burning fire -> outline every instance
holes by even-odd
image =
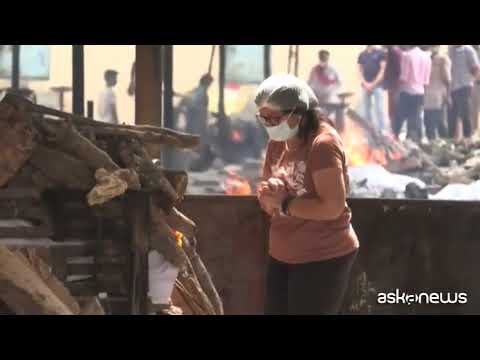
[[[233,171],[227,171],[228,177],[225,181],[224,187],[226,195],[248,195],[252,194],[252,190],[249,181],[244,178],[240,176]]]
[[[231,140],[235,143],[241,143],[243,140],[242,134],[238,130],[234,130],[231,135]]]
[[[368,143],[368,139],[363,129],[352,121],[349,121],[345,130],[341,135],[344,144],[349,166],[360,166],[368,164],[378,164],[384,166],[388,163],[385,151],[386,150],[371,148]]]

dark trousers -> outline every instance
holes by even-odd
[[[301,264],[285,264],[270,257],[267,269],[266,302],[265,315],[335,315],[340,312],[346,290],[349,283],[351,269],[358,251],[343,257],[331,260]]]
[[[463,130],[463,134],[465,138],[469,138],[472,133],[472,126],[470,116],[471,109],[470,108],[472,89],[471,87],[466,87],[453,91],[451,95],[452,97],[452,106],[448,116],[449,128],[449,135],[452,139],[456,136],[458,123],[458,118],[462,119]]]
[[[407,138],[411,139],[416,142],[420,142],[423,135],[421,112],[424,101],[424,95],[413,95],[405,92],[401,92],[398,99],[395,120],[393,128],[395,136],[398,137],[403,126],[405,120],[407,120]]]
[[[390,121],[390,125],[392,130],[392,133],[394,133],[394,128],[396,109],[398,101],[399,93],[398,86],[393,88],[388,89],[388,112]]]
[[[327,114],[330,118],[334,113],[335,115],[335,127],[337,131],[341,133],[344,129],[345,128],[344,111],[344,107],[340,104],[331,104],[327,103],[325,104],[321,104],[327,113]]]
[[[437,133],[440,138],[447,138],[447,129],[445,121],[445,109],[443,108],[441,109],[425,109],[424,116],[424,121],[425,125],[426,135],[429,140],[433,140],[437,138]]]

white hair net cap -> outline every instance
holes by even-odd
[[[318,101],[313,91],[306,82],[292,75],[286,74],[278,74],[270,77],[261,83],[257,91],[255,102],[258,107],[267,104],[273,105],[283,111],[293,110],[294,109],[307,111],[318,106]]]

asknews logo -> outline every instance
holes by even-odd
[[[431,293],[409,294],[402,292],[397,288],[395,292],[385,293],[378,293],[377,298],[377,304],[405,304],[409,305],[416,304],[466,304],[468,301],[468,297],[466,293],[456,293],[458,292],[450,293],[434,293],[436,292]]]

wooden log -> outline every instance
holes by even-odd
[[[95,184],[93,172],[84,161],[78,160],[67,154],[45,146],[39,145],[31,157],[29,162],[36,168],[41,171],[42,175],[53,182],[58,186],[73,189],[90,190]]]
[[[108,137],[131,138],[135,138],[143,143],[150,144],[170,145],[178,148],[189,149],[197,147],[200,142],[199,136],[177,133],[173,133],[165,131],[160,132],[149,129],[142,130],[142,126],[137,126],[133,129],[126,129],[121,127],[101,128],[93,127],[90,125],[77,125],[81,131],[91,130],[98,137]]]
[[[164,256],[167,261],[181,269],[185,266],[186,257],[177,244],[174,231],[169,225],[166,220],[164,211],[153,204],[151,206],[151,233],[150,248],[157,251]]]
[[[422,162],[424,166],[424,168],[426,168],[436,174],[441,172],[441,171],[438,167],[426,153],[416,144],[412,141],[408,139],[406,140],[405,140],[404,144],[409,151],[409,155],[411,156],[418,157]]]
[[[165,219],[169,226],[173,229],[180,232],[184,235],[191,239],[195,237],[197,233],[197,227],[195,223],[190,219],[174,207],[171,213],[165,217]]]
[[[223,303],[217,291],[210,275],[203,262],[193,246],[191,244],[188,238],[184,238],[183,244],[183,248],[185,252],[189,258],[193,269],[201,287],[205,293],[208,297],[215,311],[215,315],[224,315]]]
[[[185,280],[179,277],[176,281],[174,289],[172,293],[172,303],[175,305],[180,307],[185,315],[209,315],[208,311],[198,298],[187,289],[187,286],[184,285]]]
[[[170,183],[174,189],[181,202],[183,200],[188,186],[188,174],[184,171],[164,170],[160,168],[163,171],[166,178]],[[155,167],[159,168],[158,162]]]
[[[132,273],[130,277],[130,293],[131,315],[144,315],[147,313],[148,275],[148,259],[149,243],[151,240],[147,223],[148,224],[150,208],[149,199],[143,194],[129,194],[128,202],[130,221],[132,225],[132,247],[133,257],[132,261],[133,265],[131,269]]]
[[[0,298],[15,313],[21,315],[73,315],[73,312],[58,298],[33,269],[20,258],[4,246],[0,246]]]
[[[179,280],[185,287],[188,291],[201,306],[206,312],[206,315],[216,315],[215,309],[211,301],[205,292],[200,283],[196,274],[193,266],[190,260],[182,248],[182,252],[185,254],[186,262],[186,270],[181,272],[180,271]]]
[[[96,170],[102,168],[112,172],[120,168],[110,157],[106,152],[102,150],[85,137],[79,133],[70,121],[62,121],[42,118],[40,119],[34,119],[35,126],[43,132],[47,138],[49,142],[54,144],[55,148],[65,152],[80,160],[84,161],[92,170]]]
[[[35,168],[28,161],[8,183],[8,188],[14,188],[18,187],[23,188],[29,188],[34,190],[40,193],[42,193],[46,190],[54,188],[56,184],[50,179],[43,175],[40,170]]]
[[[74,315],[78,315],[80,312],[80,307],[78,303],[61,281],[58,280],[54,275],[50,266],[42,259],[37,255],[35,249],[26,249],[16,252],[16,255],[24,259],[37,273],[54,294],[56,295],[61,302],[67,306]]]
[[[177,278],[174,288],[172,292],[171,299],[172,304],[182,309],[184,315],[197,315],[195,311],[190,304],[189,298],[183,294],[182,289],[179,289],[179,283]]]
[[[400,155],[402,157],[406,156],[405,149],[396,141],[382,134],[381,132],[375,124],[364,119],[355,111],[352,109],[348,109],[347,114],[351,120],[355,121],[368,135],[370,139],[373,143],[372,146],[379,148],[383,148],[386,152],[387,157],[390,159],[391,154],[395,154],[396,158]]]
[[[0,104],[9,104],[14,106],[15,108],[43,115],[48,115],[71,120],[75,126],[82,127],[90,126],[94,128],[93,132],[100,131],[116,129],[121,130],[132,130],[136,132],[141,132],[145,134],[145,139],[155,139],[150,134],[161,135],[165,141],[170,141],[175,146],[193,148],[197,146],[200,140],[198,136],[188,134],[169,129],[148,125],[135,126],[125,125],[118,125],[106,123],[67,113],[46,107],[41,105],[35,104],[22,97],[11,94],[7,94],[1,102]]]
[[[180,198],[171,184],[166,178],[163,170],[153,164],[151,157],[140,143],[132,141],[123,141],[118,144],[119,156],[125,167],[135,170],[139,177],[143,189],[154,191],[159,191],[161,194],[157,203],[167,212],[170,212],[172,208],[180,199]]]

